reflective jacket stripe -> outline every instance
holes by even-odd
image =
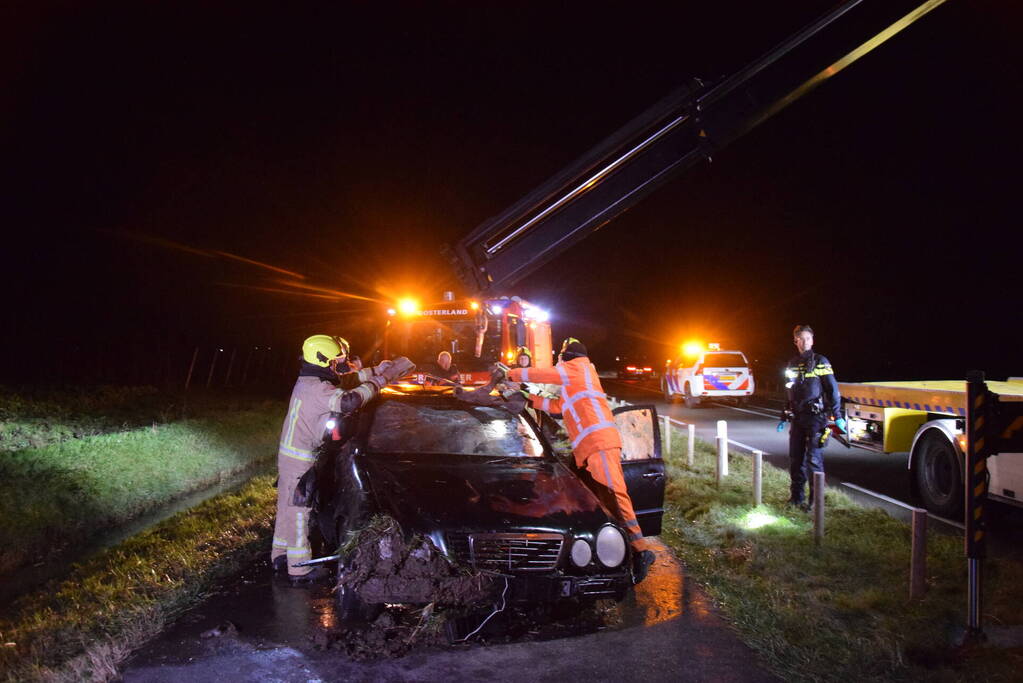
[[[605,420],[589,426],[581,430],[573,439],[571,443],[572,447],[574,448],[587,436],[601,429],[611,429],[616,430],[616,424]]]
[[[541,409],[545,412],[550,412],[550,398],[544,397],[541,404]]]
[[[599,451],[608,489],[613,493],[615,492],[614,481],[611,476],[610,470],[608,464],[606,454],[603,450]]]
[[[584,369],[584,379],[587,389],[584,393],[591,397],[591,404],[596,414],[601,416],[606,419],[611,417],[609,410],[605,415],[602,405],[595,396],[596,393],[593,389],[593,378],[590,373],[596,374],[595,366],[590,362]]]
[[[315,457],[312,452],[298,448],[281,445],[279,447],[278,453],[282,455],[304,461],[315,461]]]
[[[601,398],[605,396],[604,392],[593,390],[585,390],[574,394],[569,398],[563,402],[563,408],[567,408],[573,404],[576,400],[589,397],[594,397],[594,403],[596,403],[596,398]],[[599,409],[599,402],[594,407]]]
[[[524,382],[528,382],[529,380],[529,368],[522,368],[521,371],[521,381]]]
[[[285,438],[280,445],[284,446],[291,446],[293,442],[295,427],[299,416],[299,412],[302,404],[302,399],[295,398],[292,404],[292,408],[289,423],[289,427]]]

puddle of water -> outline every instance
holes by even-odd
[[[25,567],[4,579],[0,587],[0,608],[8,606],[17,597],[52,580],[66,575],[72,564],[102,550],[112,547],[137,534],[183,511],[191,508],[217,495],[240,488],[256,475],[269,471],[265,464],[230,476],[207,488],[186,495],[140,516],[122,526],[96,533],[87,545],[49,556],[41,563]]]
[[[385,616],[386,629],[376,628],[361,629],[339,621],[331,585],[318,585],[308,588],[296,588],[273,576],[265,553],[261,553],[248,568],[228,582],[202,605],[183,616],[178,622],[134,658],[130,667],[167,665],[232,649],[253,650],[289,648],[299,651],[340,650],[353,660],[384,653],[368,651],[374,640],[406,638],[416,626],[421,613],[418,608],[389,608]],[[658,557],[646,579],[620,604],[602,600],[587,608],[570,605],[538,607],[511,606],[492,617],[468,644],[448,645],[442,633],[415,640],[410,649],[421,650],[439,647],[473,647],[503,643],[555,640],[603,631],[657,625],[687,615],[700,621],[710,615],[710,607],[686,597],[682,568],[675,556],[655,539],[648,539]],[[491,609],[485,609],[459,618],[456,628],[460,636],[475,630],[490,614]],[[228,637],[202,637],[205,633],[222,626],[229,621],[238,632]],[[406,654],[406,647],[391,654]]]

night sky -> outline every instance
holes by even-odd
[[[378,312],[396,296],[459,288],[438,251],[493,216],[691,76],[714,80],[732,72],[832,6],[829,2],[571,3],[234,3],[136,2],[30,3],[3,9],[0,87],[4,155],[6,360],[26,364],[60,363],[74,344],[145,345],[159,338],[191,343],[298,343],[309,334],[326,330],[368,345]],[[687,336],[746,350],[771,370],[791,352],[790,329],[809,322],[842,379],[956,378],[977,367],[996,379],[1022,374],[1019,202],[1021,47],[1019,13],[1005,2],[952,0],[699,168],[680,177],[515,288],[514,292],[551,309],[556,337],[581,336],[600,363],[617,354],[646,352],[659,363]],[[281,283],[298,281],[309,296]]]

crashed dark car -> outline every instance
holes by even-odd
[[[360,415],[357,432],[340,452],[333,467],[335,482],[322,482],[315,514],[328,542],[343,545],[346,536],[378,515],[394,519],[405,535],[427,540],[423,552],[440,554],[448,566],[499,580],[507,601],[549,602],[567,599],[623,598],[633,584],[631,551],[624,532],[595,493],[584,483],[585,471],[575,471],[570,460],[559,457],[527,411],[516,413],[497,406],[472,405],[457,399],[450,391],[409,390],[386,392]],[[624,443],[623,468],[641,527],[647,536],[660,533],[665,479],[654,406],[625,406],[614,411]],[[368,601],[374,603],[430,602],[437,598],[410,595],[406,583],[395,582],[392,588],[377,588]],[[342,599],[358,600],[352,589],[344,590],[344,573],[353,570],[342,556],[339,586]]]

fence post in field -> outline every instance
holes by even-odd
[[[910,582],[910,599],[916,599],[922,598],[926,592],[926,537],[928,514],[926,510],[915,508],[912,512],[912,536]]]
[[[184,386],[184,389],[187,391],[190,383],[197,358],[199,350],[198,345],[194,350],[189,368]]]
[[[762,504],[762,481],[763,453],[759,450],[753,450],[753,475],[754,503],[758,506]]]
[[[230,379],[232,371],[236,356],[237,348],[236,346],[232,350],[224,382],[224,386],[230,386]]]
[[[688,429],[687,463],[691,469],[694,465],[695,437],[695,425],[691,423],[687,425]]]
[[[824,524],[825,476],[824,472],[813,472],[813,503],[814,539],[815,545],[821,545],[824,534]]]
[[[252,358],[253,353],[253,349],[251,346],[248,350],[243,368],[241,381],[241,385],[245,385],[247,381],[248,374],[250,365]]]
[[[213,355],[207,380],[206,384],[206,388],[210,388],[211,384],[218,357],[220,351],[218,348],[214,348]]]
[[[717,452],[716,481],[719,486],[722,483],[723,479],[728,476],[728,450],[727,423],[724,419],[717,421],[717,434],[716,438]]]
[[[671,452],[671,424],[669,415],[663,416],[664,428],[663,451],[662,456],[664,456]]]

